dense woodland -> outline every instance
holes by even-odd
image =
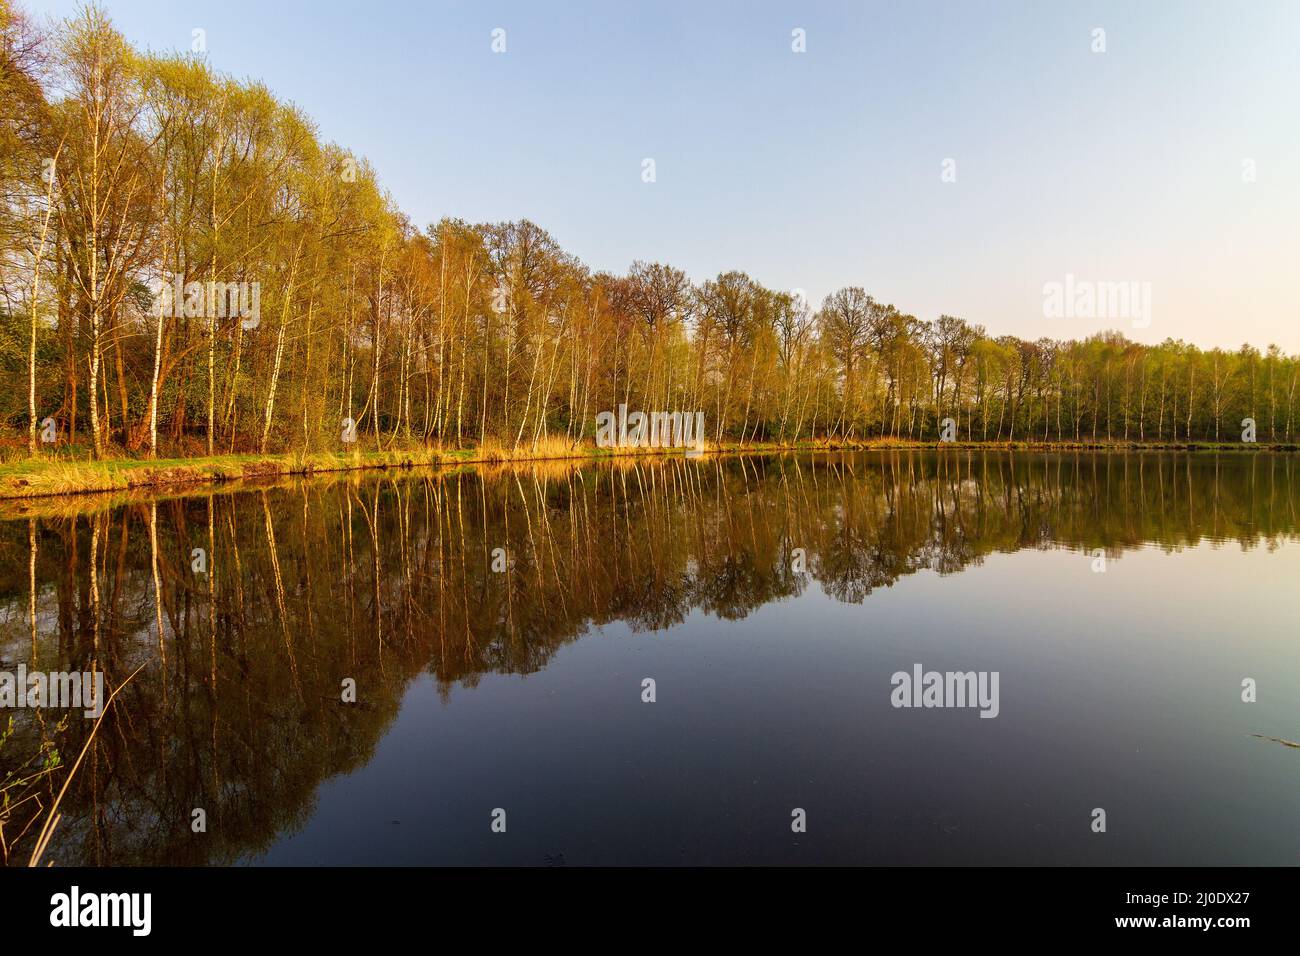
[[[10,445],[39,452],[41,422],[54,419],[60,445],[72,439],[98,456],[341,449],[341,422],[354,421],[360,448],[475,445],[488,442],[513,448],[591,441],[596,413],[617,407],[705,412],[710,441],[937,439],[941,419],[955,419],[958,440],[1237,441],[1245,416],[1257,420],[1259,441],[1293,440],[1300,359],[1277,349],[1204,350],[1178,340],[1142,346],[1114,332],[1070,341],[995,336],[956,316],[922,319],[847,286],[814,307],[736,270],[696,283],[670,264],[635,262],[623,276],[591,271],[532,221],[473,224],[450,218],[421,229],[401,214],[365,160],[319,137],[310,119],[262,86],[221,75],[201,56],[134,51],[97,7],[49,29],[0,0],[0,417]],[[215,309],[168,309],[156,291],[177,277],[184,283],[257,283],[260,320],[254,325]]]

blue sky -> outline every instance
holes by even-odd
[[[189,50],[193,28],[205,29],[208,58],[220,71],[260,80],[315,118],[322,135],[369,157],[400,206],[421,226],[448,214],[475,222],[530,217],[594,268],[620,271],[637,258],[671,262],[698,280],[737,267],[774,288],[804,288],[815,303],[837,286],[854,284],[925,319],[947,312],[986,325],[991,333],[1073,338],[1112,326],[1143,342],[1177,336],[1206,346],[1275,343],[1300,353],[1300,308],[1293,287],[1300,232],[1300,2],[1270,2],[983,3],[571,2],[472,2],[465,0],[342,2],[108,0],[106,7],[126,37],[141,48]],[[1123,320],[1043,317],[1043,285],[1070,274],[1084,280],[1150,282],[1152,322],[1140,329]],[[19,0],[34,14],[69,15],[76,0]],[[793,29],[806,30],[806,53],[791,52]],[[506,53],[491,51],[493,29],[506,30]],[[1094,28],[1105,29],[1106,52],[1091,52]],[[645,158],[655,160],[656,182],[641,181]],[[940,179],[947,158],[955,159],[956,182]],[[1255,182],[1242,182],[1245,160],[1254,162]]]

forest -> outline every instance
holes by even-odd
[[[136,51],[98,6],[46,28],[8,0],[0,0],[0,443],[8,457],[48,454],[52,445],[107,459],[338,450],[349,422],[361,448],[573,448],[593,442],[596,414],[618,407],[704,413],[710,443],[937,441],[943,419],[953,419],[959,442],[1238,442],[1245,417],[1256,421],[1259,442],[1293,441],[1300,359],[1272,345],[1208,350],[1180,340],[1141,345],[1114,331],[1079,339],[1000,336],[958,316],[918,317],[848,285],[815,304],[735,270],[697,281],[669,264],[637,261],[623,275],[591,270],[533,221],[471,223],[450,217],[421,228],[400,211],[365,158],[321,138],[311,119],[263,86],[221,74],[201,54]],[[256,317],[224,306],[226,289],[255,296]]]

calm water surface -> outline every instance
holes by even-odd
[[[0,666],[107,670],[111,684],[147,664],[112,708],[72,789],[49,857],[62,864],[678,864],[781,863],[1294,864],[1300,861],[1300,750],[1264,738],[1300,739],[1299,458],[1269,454],[879,453],[683,460],[485,472],[369,474],[170,499],[9,504],[0,511]],[[938,671],[998,671],[1000,715],[982,720],[974,709],[894,709],[890,676],[918,665]],[[37,740],[33,713],[19,710],[4,759]],[[93,722],[75,717],[60,740],[64,754],[76,755]],[[191,832],[192,809],[206,809],[207,833]],[[791,832],[792,809],[806,810],[807,833]],[[1242,703],[1243,679],[1257,681],[1258,702]],[[1107,811],[1107,833],[1091,832],[1096,807]],[[491,832],[493,809],[506,810],[506,833]],[[642,702],[642,679],[655,680],[655,703]],[[340,700],[347,679],[356,681],[357,703]],[[209,571],[192,570],[200,547]]]

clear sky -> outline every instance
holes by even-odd
[[[528,217],[594,268],[622,271],[636,258],[672,262],[697,280],[737,267],[773,288],[803,288],[815,303],[837,286],[854,284],[925,319],[947,312],[984,324],[992,333],[1071,338],[1114,327],[1143,342],[1179,337],[1207,346],[1277,345],[1300,353],[1300,306],[1294,288],[1300,247],[1300,1],[901,3],[654,0],[484,2],[467,0],[107,0],[105,6],[128,39],[142,48],[189,50],[194,28],[205,29],[208,58],[221,71],[259,80],[312,115],[324,136],[369,157],[400,206],[421,226],[448,214],[474,222]],[[1045,318],[1043,286],[1069,274],[1080,280],[1150,282],[1151,322],[1142,329],[1123,319]],[[18,0],[34,14],[68,15],[76,0]],[[806,30],[806,53],[792,52],[794,29]],[[505,29],[506,53],[491,50],[495,28]],[[956,182],[942,181],[944,159],[955,159]],[[655,160],[655,182],[642,182],[645,158]],[[1105,53],[1093,53],[1095,28],[1105,30]]]

